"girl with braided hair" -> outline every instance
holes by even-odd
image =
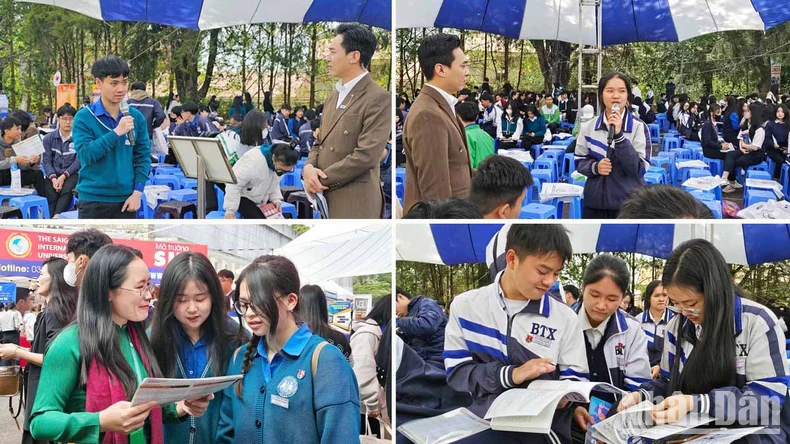
[[[298,271],[291,261],[281,256],[267,255],[257,259],[243,271],[239,279],[238,299],[234,305],[236,312],[244,317],[253,333],[252,339],[233,353],[227,375],[243,374],[243,380],[223,391],[219,425],[216,439],[216,443],[251,442],[273,442],[315,444],[324,443],[359,443],[360,415],[360,398],[355,376],[347,360],[336,347],[324,347],[327,343],[320,337],[313,334],[299,316],[299,299],[300,283]]]

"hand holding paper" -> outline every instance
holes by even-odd
[[[207,409],[210,401],[214,399],[214,393],[194,399],[181,401],[176,404],[178,416],[182,416],[187,415],[195,417],[201,417]]]

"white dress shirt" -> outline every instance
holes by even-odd
[[[363,73],[348,82],[344,85],[340,79],[337,83],[335,87],[339,94],[338,99],[336,106],[336,109],[340,107],[349,93],[353,88],[369,71],[363,70]]]
[[[580,326],[590,344],[593,349],[597,348],[598,344],[604,336],[607,324],[611,315],[604,320],[596,328],[592,327],[583,305],[580,309]]]
[[[457,102],[457,98],[443,90],[429,83],[426,83],[427,86],[429,86],[438,91],[447,102],[455,116],[455,106]]]

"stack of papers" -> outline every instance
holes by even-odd
[[[584,193],[584,187],[578,185],[563,183],[547,183],[542,185],[542,188],[540,192],[540,198],[541,202],[545,202],[555,198],[572,197],[582,197]]]
[[[684,187],[688,187],[706,191],[712,190],[721,185],[722,179],[718,176],[709,177],[697,177],[686,180],[683,184]]]
[[[490,429],[489,422],[481,419],[465,408],[460,408],[439,416],[411,421],[398,427],[397,431],[416,444],[448,444]]]
[[[497,151],[497,155],[509,157],[513,158],[521,162],[527,162],[532,163],[533,159],[530,152],[519,150],[505,150],[501,149]]]

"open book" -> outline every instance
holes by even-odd
[[[678,422],[673,424],[655,425],[649,412],[655,407],[650,401],[645,401],[639,404],[591,426],[591,434],[593,438],[612,444],[627,444],[631,442],[648,443],[661,443],[672,437],[682,435],[687,438],[697,434],[691,430],[711,422],[714,419],[707,415],[693,412],[686,415]],[[635,441],[635,437],[641,438]]]
[[[438,416],[411,421],[398,427],[397,431],[416,444],[448,444],[478,433],[490,429],[488,422],[480,418],[465,408],[460,408]]]
[[[590,403],[590,393],[594,391],[624,395],[628,393],[606,383],[546,380],[538,380],[533,382],[525,389],[511,389],[497,397],[483,418],[490,419],[490,427],[495,430],[546,434],[550,431],[553,417],[559,403],[563,400],[573,402]]]

